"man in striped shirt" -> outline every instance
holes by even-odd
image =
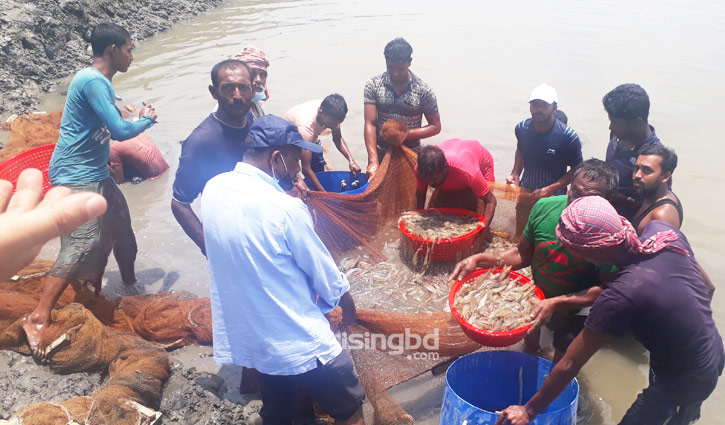
[[[406,123],[408,130],[404,145],[412,149],[418,149],[421,139],[432,137],[440,133],[441,125],[436,96],[428,85],[409,70],[412,60],[412,48],[408,42],[402,38],[396,38],[388,43],[384,50],[387,71],[368,80],[364,90],[364,136],[368,157],[367,178],[372,178],[387,149],[382,139],[381,129],[384,122],[390,119],[399,119]],[[422,116],[425,116],[428,125],[422,126]]]
[[[515,128],[517,143],[514,166],[506,183],[532,190],[535,199],[566,193],[566,187],[572,182],[574,169],[583,161],[580,141],[576,132],[554,116],[557,106],[558,98],[554,88],[544,83],[534,89],[531,93],[529,104],[532,118],[520,122]],[[523,178],[520,177],[523,170]]]

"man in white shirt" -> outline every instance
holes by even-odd
[[[352,362],[335,337],[324,315],[339,305],[343,308],[343,324],[354,321],[355,311],[348,282],[315,232],[309,211],[302,201],[286,194],[300,168],[301,151],[321,152],[321,146],[304,141],[294,125],[278,117],[267,115],[255,121],[245,141],[244,160],[232,171],[218,175],[207,183],[202,196],[202,212],[207,256],[209,261],[215,361],[220,364],[233,364],[259,370],[263,405],[260,414],[265,425],[292,424],[299,410],[294,401],[302,391],[306,393],[340,424],[364,425],[361,407],[365,393],[353,370]]]

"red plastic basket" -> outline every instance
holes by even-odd
[[[462,286],[466,284],[472,283],[474,279],[482,274],[486,273],[490,269],[479,269],[469,274],[462,280],[457,280],[452,286],[449,295],[449,304],[451,312],[460,325],[463,331],[469,338],[482,345],[490,347],[508,347],[524,339],[527,331],[531,328],[531,324],[509,331],[496,332],[483,330],[474,326],[463,319],[454,307],[455,296]],[[520,284],[527,284],[532,280],[512,270],[509,275],[513,278],[519,277]],[[543,292],[537,287],[535,287],[535,294],[541,300],[545,299]],[[502,268],[493,268],[494,273],[500,273]]]
[[[459,260],[473,254],[477,250],[480,240],[477,238],[481,233],[485,226],[485,220],[483,216],[473,211],[463,209],[449,208],[432,208],[428,210],[417,210],[416,213],[421,213],[425,211],[438,211],[443,214],[452,214],[465,216],[470,215],[478,220],[484,226],[480,226],[475,230],[465,235],[448,239],[442,239],[435,241],[421,238],[409,232],[404,225],[404,220],[399,220],[399,228],[402,234],[406,236],[413,253],[418,252],[418,258],[424,258],[431,246],[433,250],[431,257],[431,261],[452,261]]]
[[[0,179],[10,181],[15,188],[19,176],[24,169],[33,168],[40,170],[43,175],[43,193],[45,194],[51,187],[48,173],[50,160],[56,145],[54,143],[35,147],[21,153],[7,160],[0,164]]]

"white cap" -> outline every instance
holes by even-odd
[[[541,84],[532,90],[530,95],[529,102],[536,100],[541,100],[549,104],[556,103],[558,102],[558,97],[556,92],[554,88],[545,83]]]

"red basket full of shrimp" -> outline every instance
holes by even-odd
[[[40,170],[43,175],[43,193],[45,194],[51,187],[48,173],[50,160],[55,148],[55,144],[47,144],[32,148],[17,155],[1,163],[0,164],[0,179],[10,181],[15,188],[19,175],[26,169],[33,168]]]
[[[449,295],[449,304],[451,312],[467,336],[481,345],[492,347],[505,347],[510,346],[524,339],[533,322],[533,317],[538,301],[545,298],[543,292],[527,277],[508,268],[497,268],[476,270],[452,285]]]
[[[407,244],[413,254],[414,258],[424,258],[434,261],[458,261],[478,251],[483,240],[483,230],[486,224],[483,216],[473,211],[463,209],[447,208],[432,208],[425,210],[410,211],[402,214],[399,220],[399,229],[405,237],[403,242]]]

